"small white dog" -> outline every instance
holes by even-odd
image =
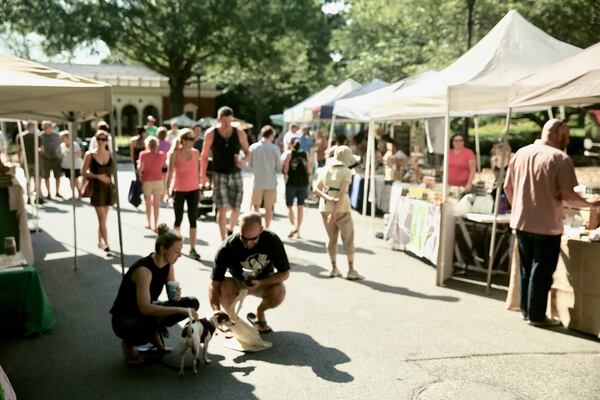
[[[189,320],[182,332],[182,340],[180,348],[180,375],[184,375],[184,362],[185,354],[189,348],[192,350],[193,358],[193,372],[197,375],[197,361],[200,357],[200,346],[203,342],[203,358],[206,363],[211,363],[207,356],[207,349],[210,341],[215,333],[216,328],[221,325],[229,327],[235,324],[226,313],[222,312],[215,314],[209,319],[204,318],[194,321],[190,311],[189,316]]]

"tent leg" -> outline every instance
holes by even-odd
[[[373,135],[370,136],[372,141],[371,146],[372,153],[370,161],[371,163],[369,178],[370,182],[369,186],[370,186],[369,200],[371,201],[371,219],[370,217],[371,225],[371,240],[372,242],[374,237],[375,215],[376,202],[375,173],[375,135],[373,130]]]
[[[487,283],[486,291],[489,295],[491,287],[491,279],[494,260],[495,253],[496,237],[497,219],[500,197],[501,194],[505,176],[505,170],[504,163],[501,163],[496,189],[496,193],[494,207],[494,217],[492,225],[492,231],[490,244],[488,258]],[[507,112],[504,132],[502,140],[505,144],[507,143],[511,116],[511,109],[509,108]]]
[[[479,126],[479,118],[476,114],[476,116],[474,116],[475,138],[476,151],[477,157],[476,161],[477,163],[477,172],[480,173],[481,171],[481,152],[480,147]]]
[[[73,123],[72,118],[68,123],[69,141],[71,160],[69,167],[70,169],[70,184],[72,191],[71,204],[72,202],[73,228],[74,249],[73,270],[78,272],[77,248],[78,250],[77,237],[76,210],[76,204],[75,195],[76,191],[75,186],[74,159],[73,132]]]
[[[444,286],[444,282],[446,266],[444,250],[446,247],[447,234],[445,232],[445,213],[448,212],[447,202],[448,198],[448,167],[450,127],[449,101],[447,100],[446,104],[444,138],[444,150],[443,173],[443,177],[442,208],[440,225],[440,240],[438,262],[440,266],[438,286]],[[447,99],[449,98],[447,93]]]
[[[365,163],[365,170],[363,188],[363,196],[362,213],[363,217],[366,216],[367,206],[367,200],[368,200],[367,196],[369,185],[369,180],[371,164],[372,153],[371,142],[371,137],[374,133],[374,122],[370,120],[369,125],[367,140],[368,140],[367,145],[367,151]]]
[[[113,112],[109,112],[109,117],[112,140],[112,154],[114,162],[114,176],[116,188],[116,195],[118,226],[119,243],[120,255],[120,259],[122,274],[125,275],[124,268],[124,256],[122,234],[122,228],[121,213],[120,202],[118,176],[118,171],[117,154],[116,150],[117,144],[115,134],[114,121],[114,117]]]
[[[548,115],[549,119],[553,119],[554,117],[552,107],[549,107],[547,110]]]
[[[35,232],[40,232],[39,221],[39,201],[41,194],[41,183],[39,173],[40,166],[39,155],[39,151],[35,151],[34,164],[35,178],[34,182],[34,186],[36,189],[36,193],[35,200],[33,206],[33,216],[34,220]],[[39,149],[39,136],[36,130],[34,141],[34,145],[35,149]],[[34,121],[35,128],[37,131],[38,121]]]

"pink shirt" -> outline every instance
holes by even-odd
[[[162,168],[165,162],[166,158],[166,154],[162,151],[158,151],[154,153],[148,150],[143,150],[140,154],[138,159],[142,167],[141,182],[156,181],[162,181]]]
[[[180,192],[187,192],[199,189],[199,153],[197,149],[192,148],[192,157],[188,161],[181,150],[177,150],[174,154],[175,158],[174,169],[174,181],[173,190]]]
[[[569,193],[578,184],[572,161],[566,153],[539,140],[532,144],[521,148],[509,162],[504,188],[508,199],[512,206],[510,225],[511,228],[527,232],[546,235],[560,235],[563,231],[563,194]]]
[[[454,149],[449,149],[448,184],[452,186],[466,186],[469,178],[469,161],[475,159],[475,156],[472,150],[464,147],[459,153],[455,153]]]

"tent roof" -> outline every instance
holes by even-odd
[[[400,119],[438,117],[445,116],[447,106],[451,116],[466,116],[478,114],[494,114],[506,112],[508,106],[510,84],[546,66],[553,64],[579,52],[578,48],[553,38],[526,20],[515,10],[510,10],[492,30],[473,47],[452,64],[425,81],[397,91],[394,97],[387,102],[374,108],[371,113],[372,119]]]
[[[545,68],[515,83],[511,88],[511,106],[538,106],[581,105],[600,102],[600,42],[558,63]]]
[[[294,106],[288,109],[284,110],[284,122],[288,123],[293,122],[303,122],[310,123],[313,119],[313,111],[319,111],[321,106],[329,102],[340,98],[362,86],[352,79],[348,79],[337,86],[329,85],[324,89]]]
[[[380,89],[389,85],[389,83],[378,79],[375,79],[367,84],[362,86],[340,98],[329,102],[321,106],[319,118],[322,119],[330,119],[332,116],[333,108],[337,101],[354,97],[366,94],[375,90]]]
[[[388,85],[364,94],[345,98],[336,101],[333,110],[334,115],[358,121],[368,121],[370,118],[370,111],[372,108],[386,99],[399,89],[406,86],[414,84],[433,75],[437,71],[426,71],[426,72]]]
[[[176,116],[162,122],[166,125],[173,123],[171,122],[176,122],[179,126],[186,127],[190,127],[196,124],[196,121],[192,119],[185,114],[181,114],[181,115]]]
[[[6,54],[0,53],[0,118],[65,120],[69,119],[69,112],[75,112],[74,118],[78,120],[91,118],[112,111],[111,98],[111,85],[70,74],[30,61]]]

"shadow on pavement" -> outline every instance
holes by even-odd
[[[317,241],[304,239],[299,239],[292,239],[294,240],[286,239],[283,244],[294,247],[300,250],[309,252],[314,253],[326,253],[327,251],[325,245],[325,239],[322,241]],[[356,247],[355,250],[358,253],[371,254],[375,254],[372,250]],[[342,255],[345,254],[344,250],[342,245],[338,245],[338,254]]]
[[[505,287],[492,286],[489,293],[486,292],[486,281],[473,280],[462,278],[451,278],[445,282],[445,287],[449,289],[489,298],[504,302],[506,299],[508,291]]]
[[[269,363],[288,366],[304,366],[311,367],[314,373],[323,380],[339,383],[346,383],[354,381],[354,377],[348,373],[337,369],[337,365],[352,361],[347,355],[338,349],[322,346],[310,336],[303,333],[295,332],[283,331],[270,334],[264,338],[273,343],[273,347],[265,351],[254,353],[250,353],[239,356],[234,359],[234,363],[242,363],[248,360],[257,360]],[[315,354],[320,355],[315,358]]]
[[[321,279],[330,279],[328,275],[329,269],[314,264],[306,263],[305,260],[298,258],[290,258],[291,270],[294,272],[299,272],[306,273],[314,277]]]
[[[448,296],[428,295],[423,293],[413,291],[407,288],[398,286],[392,286],[384,284],[377,282],[366,280],[362,280],[360,281],[356,281],[358,284],[369,287],[374,290],[386,293],[396,294],[428,300],[433,300],[451,302],[457,302],[461,300],[458,297]]]

